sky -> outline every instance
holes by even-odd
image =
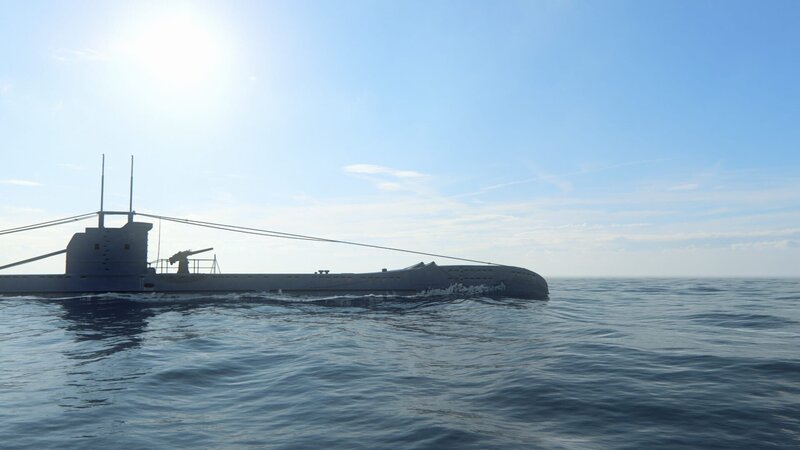
[[[99,210],[101,154],[106,158],[105,207],[114,210],[127,210],[131,154],[135,156],[134,209],[138,211],[375,244],[526,267],[547,277],[624,276],[741,277],[800,276],[800,3],[794,1],[343,1],[0,1],[0,230]],[[443,259],[330,244],[289,241],[224,233],[139,217],[155,224],[150,234],[150,260],[190,248],[214,247],[223,272],[372,271]],[[0,265],[64,248],[71,235],[95,223],[88,221],[0,237]],[[2,273],[64,273],[63,255]]]

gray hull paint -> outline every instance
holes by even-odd
[[[410,295],[432,291],[444,293],[453,292],[480,293],[528,299],[545,299],[549,296],[547,284],[541,276],[523,268],[493,265],[462,265],[442,266],[421,263],[406,269],[370,273],[264,274],[211,274],[191,273],[159,274],[147,264],[148,232],[153,227],[150,223],[130,221],[120,228],[97,227],[89,227],[73,236],[66,248],[66,266],[64,275],[0,275],[0,295],[46,294],[125,293],[267,292],[330,295],[363,294]],[[173,256],[194,254],[198,252],[184,251]]]
[[[371,273],[283,274],[157,274],[150,272],[138,275],[0,275],[0,295],[65,294],[120,292],[138,293],[155,292],[163,293],[232,292],[271,292],[292,294],[328,295],[371,294],[409,296],[427,292],[444,293],[464,291],[527,299],[548,299],[548,285],[540,275],[526,269],[508,266],[476,266],[464,265],[442,266],[430,264],[406,269]]]

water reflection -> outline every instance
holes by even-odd
[[[156,314],[149,305],[127,299],[104,296],[87,296],[60,300],[60,304],[64,311],[62,317],[67,323],[66,330],[72,333],[76,342],[88,344],[79,352],[72,352],[69,357],[81,360],[93,360],[109,356],[115,353],[140,346],[148,320]]]
[[[148,297],[105,294],[57,299],[63,311],[62,317],[65,322],[65,329],[73,336],[76,346],[66,352],[66,356],[83,364],[109,357],[119,352],[135,349],[141,346],[148,331],[152,331],[149,326],[158,315],[169,312],[177,312],[181,314],[192,314],[195,310],[220,307],[226,310],[264,306],[278,306],[282,309],[302,308],[305,314],[311,313],[310,309],[322,307],[321,313],[330,308],[358,308],[388,319],[394,316],[409,314],[423,317],[427,315],[437,316],[442,305],[452,305],[468,302],[486,303],[512,310],[524,310],[533,307],[541,308],[547,302],[532,302],[505,298],[497,299],[486,297],[466,299],[449,296],[416,298],[384,296],[340,296],[323,298],[276,296],[272,294],[262,294],[203,296],[158,296]]]

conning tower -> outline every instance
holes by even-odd
[[[66,260],[66,274],[73,275],[134,275],[147,273],[147,258],[148,232],[153,227],[151,223],[135,222],[130,221],[120,228],[108,228],[104,227],[86,228],[85,232],[74,234],[67,247]]]

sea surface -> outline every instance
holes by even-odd
[[[173,296],[156,295],[55,298],[0,297],[0,448],[278,448],[405,449],[800,448],[800,279],[550,279],[550,301],[453,296],[432,296],[409,299],[373,297],[335,297],[318,300],[270,295]]]

